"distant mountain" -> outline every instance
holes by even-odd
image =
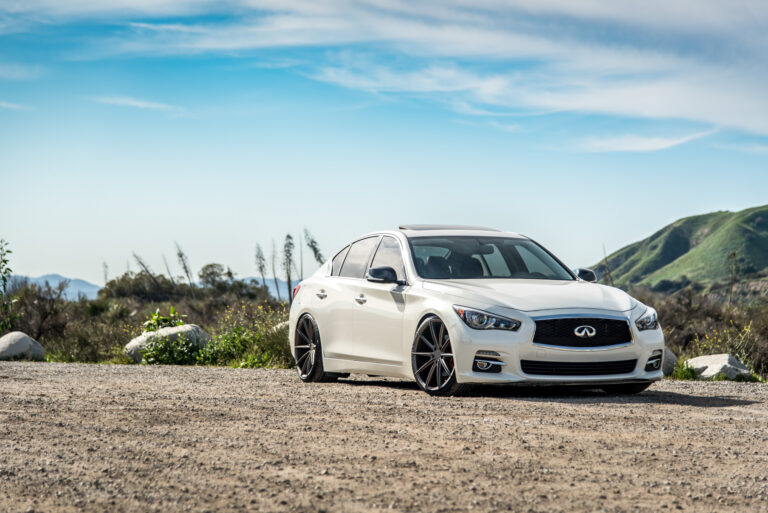
[[[29,283],[44,286],[46,282],[52,287],[57,287],[61,281],[69,280],[69,283],[64,292],[65,299],[76,300],[82,295],[89,299],[95,299],[99,291],[102,287],[80,279],[73,279],[67,278],[58,274],[47,274],[36,278],[21,276],[14,276],[14,278],[26,279]]]
[[[607,260],[615,283],[624,287],[635,284],[646,284],[657,287],[663,281],[680,281],[685,277],[693,282],[706,283],[730,280],[731,272],[735,268],[737,280],[761,278],[768,276],[768,205],[735,212],[716,212],[681,219],[663,228],[648,238],[625,247],[609,256]],[[606,270],[605,262],[600,262],[594,267],[599,277],[603,277]]]

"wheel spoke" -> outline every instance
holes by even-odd
[[[305,322],[307,327],[310,329],[307,332],[307,336],[309,336],[311,340],[315,340],[316,336],[315,331],[314,324],[307,318]]]
[[[307,344],[311,343],[311,341],[305,333],[300,330],[297,330],[297,332],[303,339],[303,340],[307,342]]]
[[[443,323],[440,324],[440,325],[438,341],[438,346],[440,350],[442,350],[444,346],[444,337],[445,327]]]
[[[426,344],[427,344],[430,349],[430,350],[434,351],[435,347],[423,334],[419,334],[420,339]]]
[[[310,345],[297,345],[296,344],[295,349],[309,349],[310,347]]]
[[[441,370],[441,366],[439,362],[443,360],[437,359],[439,360],[436,360],[434,365],[436,369],[436,386],[439,388],[442,384]]]
[[[429,372],[426,379],[425,380],[425,385],[428,387],[433,375],[435,371],[436,366],[433,363],[430,368]]]
[[[422,356],[430,356],[430,358],[433,354],[433,352],[412,352],[413,355]]]
[[[311,351],[306,351],[299,357],[297,361],[297,365],[301,367],[306,358],[309,356],[310,352]]]
[[[434,341],[435,346],[439,347],[440,346],[440,342],[435,333],[434,326],[434,322],[430,322],[429,324],[430,332],[432,337],[433,343]]]
[[[444,368],[446,375],[450,376],[451,371],[448,367],[445,361],[446,360],[440,359],[440,363],[442,367],[443,368]]]
[[[431,358],[417,369],[416,374],[421,374],[421,372],[429,366],[433,364],[434,359]]]

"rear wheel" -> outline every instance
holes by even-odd
[[[652,383],[648,382],[646,383],[636,383],[612,385],[608,385],[601,388],[603,391],[609,394],[616,395],[631,395],[640,393],[647,389]]]
[[[299,377],[303,382],[317,382],[332,381],[339,376],[324,372],[322,357],[321,341],[317,324],[311,315],[306,314],[299,319],[297,324],[294,342],[294,356]]]
[[[449,334],[443,322],[438,317],[434,316],[426,319],[420,324],[417,330],[412,347],[412,367],[415,379],[421,389],[431,395],[440,396],[454,395],[463,392],[466,388],[458,383],[456,379],[455,360]]]

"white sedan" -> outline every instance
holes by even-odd
[[[432,395],[452,395],[472,384],[538,383],[543,384],[586,384],[613,393],[638,393],[660,378],[664,339],[655,311],[619,289],[597,284],[593,272],[585,269],[571,270],[538,243],[524,236],[484,228],[414,225],[365,235],[353,241],[294,289],[289,322],[289,339],[301,381],[329,381],[354,373],[414,379],[422,390]]]

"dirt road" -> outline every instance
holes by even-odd
[[[598,393],[486,388],[460,398],[430,398],[408,382],[362,378],[331,384],[302,385],[292,371],[165,367],[14,363],[0,363],[0,511],[379,511],[652,511],[682,509],[692,511],[768,511],[768,384],[661,382],[637,397],[613,397]]]

